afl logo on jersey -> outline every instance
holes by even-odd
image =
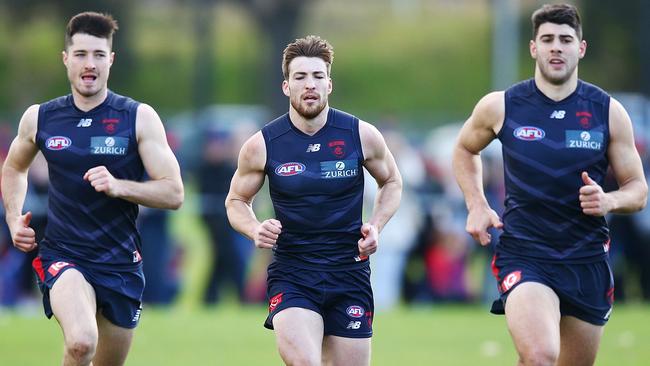
[[[296,162],[289,162],[278,166],[275,170],[275,173],[280,176],[291,176],[300,174],[304,172],[306,168],[304,164]]]
[[[49,138],[45,141],[45,145],[47,149],[56,151],[58,150],[62,150],[68,148],[71,144],[72,142],[70,138],[63,136],[54,136]]]
[[[530,126],[523,126],[514,130],[514,136],[520,140],[529,141],[535,141],[543,139],[545,136],[545,132],[541,129],[536,127]]]

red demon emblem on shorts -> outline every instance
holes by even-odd
[[[507,275],[504,279],[501,284],[501,288],[504,293],[511,289],[511,288],[521,280],[521,271],[514,271]]]
[[[59,261],[50,265],[48,269],[48,273],[54,277],[65,267],[73,265],[67,262],[63,261]]]
[[[283,293],[281,292],[271,298],[269,302],[269,313],[274,311],[278,305],[282,302],[282,297]]]

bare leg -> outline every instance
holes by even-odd
[[[96,353],[93,362],[93,366],[119,366],[124,365],[128,353],[133,339],[134,329],[129,329],[120,327],[113,324],[108,320],[99,312],[96,317],[99,331],[99,339]]]
[[[285,309],[281,311],[273,317],[273,321],[279,353],[286,365],[295,366],[316,366],[321,364],[321,358],[324,326],[322,317],[316,312],[307,309],[294,307]]]
[[[599,346],[604,327],[591,324],[570,316],[563,316],[560,323],[561,339],[561,347],[558,366],[590,366],[594,364]]]
[[[96,307],[95,292],[92,286],[88,283],[80,272],[75,269],[68,269],[60,275],[50,291],[50,303],[54,314],[62,329],[64,337],[64,353],[63,366],[83,366],[90,365],[96,350],[98,339],[98,331],[95,319]]]
[[[548,287],[539,283],[531,282],[525,282],[513,289],[506,302],[506,318],[510,332],[519,356],[519,365],[556,365],[560,352],[560,319],[559,300],[556,294]]]
[[[359,366],[366,366],[370,365],[371,346],[371,338],[347,338],[335,336],[325,336],[323,344],[323,365],[334,366],[338,365]]]

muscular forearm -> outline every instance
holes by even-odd
[[[376,227],[379,233],[397,210],[400,204],[402,189],[402,184],[401,180],[395,179],[395,180],[386,182],[385,184],[378,189],[374,204],[373,214],[372,215],[368,222]]]
[[[140,182],[125,180],[118,180],[119,184],[115,197],[148,207],[166,209],[177,209],[182,205],[184,198],[184,191],[182,183],[176,181],[172,179],[163,179],[144,181],[146,182]]]
[[[19,171],[7,165],[5,165],[2,170],[2,196],[5,209],[5,215],[7,219],[21,215],[27,190],[27,171]]]
[[[233,198],[229,196],[226,200],[226,205],[227,215],[230,223],[233,228],[248,238],[254,241],[254,230],[260,223],[253,211],[251,203],[249,203],[239,199]]]
[[[621,186],[618,190],[609,192],[606,194],[609,196],[612,207],[609,212],[623,214],[636,212],[641,210],[646,206],[648,190],[647,184],[644,180],[634,179]]]
[[[456,147],[454,152],[453,161],[453,168],[456,179],[464,195],[468,210],[474,207],[487,205],[487,201],[484,194],[482,183],[482,166],[480,156],[458,147]]]

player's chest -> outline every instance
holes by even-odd
[[[39,147],[49,162],[67,165],[76,165],[80,162],[95,164],[106,164],[126,158],[134,150],[135,144],[132,129],[127,120],[120,116],[90,116],[86,117],[64,117],[53,119],[42,124],[38,132]]]

